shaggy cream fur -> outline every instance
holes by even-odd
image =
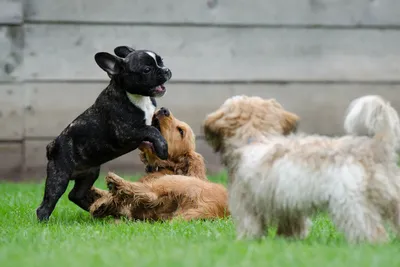
[[[267,227],[274,224],[278,225],[277,235],[286,237],[303,238],[307,236],[311,223],[308,217],[318,211],[327,211],[337,228],[342,231],[350,242],[384,242],[388,238],[383,223],[384,218],[391,222],[398,234],[400,234],[400,176],[394,144],[398,143],[399,118],[396,111],[380,97],[370,96],[353,101],[349,108],[345,127],[349,135],[341,137],[331,137],[315,135],[293,134],[299,119],[296,115],[287,111],[274,99],[265,100],[259,97],[236,96],[229,99],[216,111],[208,115],[204,123],[204,130],[207,141],[216,151],[221,153],[222,161],[227,167],[229,176],[228,187],[229,209],[236,226],[238,238],[261,238],[266,232]]]

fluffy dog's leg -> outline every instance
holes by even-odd
[[[258,239],[262,238],[265,234],[266,230],[263,219],[255,214],[244,209],[241,211],[239,211],[232,212],[232,217],[235,222],[237,234],[237,240],[250,239]],[[241,217],[234,215],[237,212],[242,214]]]
[[[89,212],[89,208],[98,197],[94,194],[94,192],[90,190],[94,183],[97,179],[100,171],[100,167],[94,167],[96,168],[89,169],[83,172],[81,172],[72,175],[72,179],[75,180],[74,186],[68,196],[70,200],[83,209]]]
[[[237,237],[238,240],[247,239],[258,239],[262,238],[265,234],[267,229],[263,216],[263,214],[257,213],[251,199],[248,199],[248,193],[242,191],[242,187],[237,185],[233,185],[230,190],[229,195],[229,208],[231,212],[232,218],[234,222],[236,227]]]
[[[45,190],[43,200],[39,207],[38,207],[36,211],[37,217],[40,221],[48,220],[56,205],[59,199],[64,193],[67,188],[72,171],[71,167],[61,163],[58,161],[50,160],[47,165],[47,178],[45,184]]]
[[[281,218],[280,217],[277,232],[277,236],[291,237],[303,239],[307,237],[309,233],[309,229],[311,226],[311,220],[306,217],[300,216],[296,218]]]
[[[346,199],[342,199],[340,200],[332,201],[329,209],[331,217],[336,227],[344,233],[348,241],[352,243],[357,243],[365,241],[373,243],[382,243],[388,241],[388,235],[382,223],[382,219],[379,213],[372,207],[367,204],[360,201],[360,199],[353,201],[346,201]],[[331,204],[335,202],[335,205]]]
[[[396,202],[394,203],[393,204],[392,211],[390,215],[390,217],[391,223],[393,227],[394,232],[395,231],[397,239],[398,238],[400,238],[400,203]]]

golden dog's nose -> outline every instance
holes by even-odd
[[[167,108],[163,107],[161,107],[159,111],[159,114],[167,117],[170,116],[170,112]]]

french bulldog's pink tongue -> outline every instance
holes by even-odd
[[[161,92],[165,90],[165,89],[164,85],[159,85],[161,86],[157,86],[156,89],[156,90]]]

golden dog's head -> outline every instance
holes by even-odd
[[[251,140],[270,135],[286,135],[292,132],[296,131],[297,125],[299,118],[296,114],[286,111],[275,99],[264,99],[260,97],[253,97],[242,95],[228,98],[218,109],[207,116],[203,126],[206,139],[209,144],[213,147],[216,152],[219,152],[223,146],[225,141],[231,138],[235,138],[237,145],[244,145]]]
[[[201,177],[205,176],[205,166],[203,157],[195,151],[196,147],[196,138],[194,132],[188,124],[175,118],[168,108],[161,108],[153,114],[152,125],[158,129],[166,140],[168,147],[168,160],[162,160],[157,157],[154,151],[152,144],[148,142],[144,142],[138,147],[142,152],[141,157],[145,164],[156,167],[166,167],[177,172],[180,168],[179,174]]]

